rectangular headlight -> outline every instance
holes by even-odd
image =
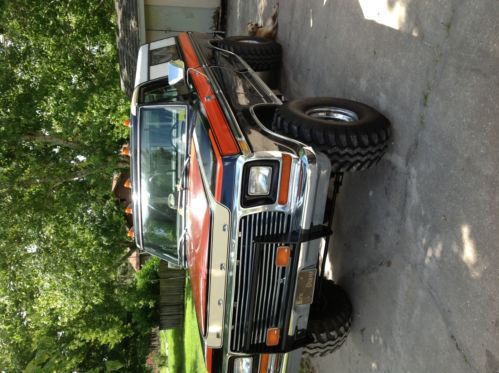
[[[244,166],[242,178],[241,203],[243,207],[250,207],[276,203],[277,194],[279,169],[279,162],[276,160],[263,160],[256,160],[246,163]]]
[[[248,185],[248,189],[247,193],[251,196],[264,196],[269,195],[272,181],[272,167],[266,166],[255,166],[250,168],[249,175]]]
[[[251,373],[252,371],[252,358],[250,357],[246,357],[242,358],[235,358],[234,361],[234,368],[233,372],[236,373]]]

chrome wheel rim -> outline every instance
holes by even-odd
[[[356,113],[350,110],[344,108],[340,108],[332,106],[325,106],[323,107],[317,107],[306,111],[305,114],[313,118],[324,120],[328,120],[338,122],[346,123],[350,123],[356,121],[359,119]]]
[[[241,42],[251,44],[261,44],[262,42],[257,40],[249,39],[241,39],[243,40],[238,40]]]

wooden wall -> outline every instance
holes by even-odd
[[[168,263],[161,261],[159,274],[160,280],[160,299],[159,303],[160,313],[160,328],[161,330],[174,328],[183,326],[184,314],[185,282],[185,270],[168,268]]]

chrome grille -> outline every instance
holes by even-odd
[[[232,318],[231,347],[233,351],[243,351],[251,346],[265,344],[266,330],[271,327],[283,327],[279,324],[280,318],[281,306],[285,299],[285,279],[290,267],[280,268],[275,265],[277,247],[283,244],[282,242],[274,242],[269,238],[284,234],[289,233],[290,217],[284,213],[280,212],[263,212],[242,217],[239,224],[239,234],[235,275],[234,311]],[[255,242],[255,238],[262,238],[265,243],[260,244],[259,251]]]

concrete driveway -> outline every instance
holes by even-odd
[[[283,91],[289,98],[324,95],[344,97],[364,102],[380,110],[392,121],[394,136],[387,157],[374,169],[345,176],[334,226],[335,232],[330,256],[335,279],[349,291],[355,310],[353,329],[345,345],[335,354],[313,360],[312,365],[321,372],[499,372],[499,69],[499,1],[495,0],[422,0],[288,0],[280,3],[278,40],[284,49]],[[228,30],[230,35],[243,34],[247,21],[264,20],[270,13],[275,0],[228,0]]]

